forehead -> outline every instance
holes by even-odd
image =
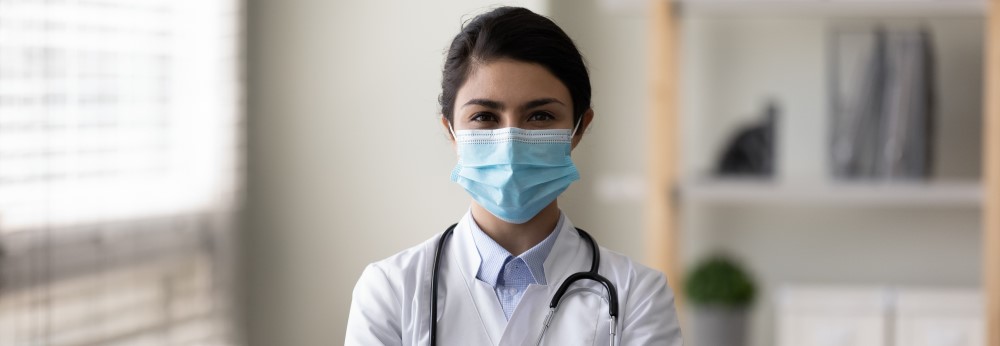
[[[571,105],[571,97],[567,87],[547,69],[540,64],[517,61],[509,59],[501,59],[494,61],[473,65],[467,79],[456,95],[456,105],[460,106],[470,99],[486,99],[515,104],[543,98],[555,98],[567,105]]]

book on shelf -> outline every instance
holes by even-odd
[[[830,156],[833,176],[844,179],[924,180],[930,176],[931,150],[933,127],[934,85],[931,37],[924,28],[887,30],[883,27],[866,31],[835,31],[832,38],[833,64],[831,69],[833,83]]]

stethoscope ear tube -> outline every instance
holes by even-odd
[[[581,279],[589,279],[601,283],[605,288],[609,296],[609,315],[617,320],[619,316],[617,290],[612,282],[598,273],[600,258],[600,252],[596,242],[589,234],[580,228],[576,228],[580,235],[587,241],[591,248],[592,258],[592,263],[589,272],[581,272],[573,274],[565,280],[554,295],[550,305],[551,310],[557,308],[559,302],[572,283]]]
[[[591,245],[592,261],[591,269],[587,272],[582,272],[574,273],[564,280],[553,296],[549,306],[549,310],[542,333],[539,335],[538,344],[540,344],[542,337],[547,329],[552,317],[555,313],[561,300],[571,285],[577,281],[587,279],[595,281],[603,285],[608,295],[610,327],[610,344],[615,346],[615,338],[619,313],[617,290],[611,281],[598,273],[600,258],[600,253],[597,244],[589,234],[581,229],[576,228],[580,235]]]
[[[609,315],[612,318],[618,319],[618,301],[616,289],[613,284],[606,278],[598,274],[589,272],[579,272],[571,275],[564,281],[554,295],[550,303],[549,308],[553,311],[558,308],[558,304],[570,286],[577,281],[587,279],[595,281],[603,285],[608,293]]]
[[[430,345],[436,346],[436,338],[437,332],[436,328],[437,324],[437,299],[438,285],[439,261],[441,258],[442,250],[446,242],[447,238],[449,238],[457,224],[457,223],[450,226],[441,236],[438,242],[433,261],[432,274],[431,306],[430,313]]]

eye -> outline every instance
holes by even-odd
[[[480,112],[472,115],[473,116],[469,119],[474,122],[497,122],[499,121],[498,117],[494,114],[487,112]]]
[[[529,121],[547,121],[554,120],[555,118],[552,114],[548,112],[544,112],[540,111],[541,112],[536,112],[531,114],[528,120]]]

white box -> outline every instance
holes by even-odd
[[[820,286],[787,286],[779,290],[777,301],[777,346],[984,346],[983,298],[981,292],[976,289],[912,288]]]
[[[887,310],[890,302],[888,289],[882,288],[858,287],[841,287],[798,286],[781,289],[778,299],[778,346],[884,346],[887,338]]]
[[[895,325],[895,346],[984,346],[983,299],[980,290],[962,289],[899,289],[896,294]]]

